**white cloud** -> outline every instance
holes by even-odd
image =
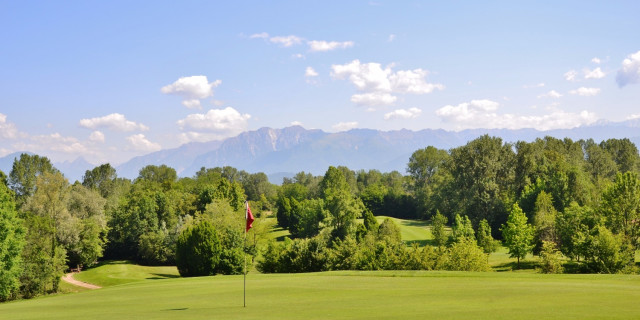
[[[467,103],[463,103],[456,106],[448,105],[437,110],[435,114],[445,122],[454,124],[457,130],[476,128],[496,129],[499,128],[510,129],[533,128],[540,130],[548,130],[566,128],[572,128],[595,122],[597,118],[595,114],[587,111],[583,111],[579,114],[566,112],[559,110],[554,110],[550,114],[539,116],[523,116],[511,114],[497,114],[498,103],[488,100],[474,100]]]
[[[57,133],[46,135],[38,135],[29,137],[28,141],[20,141],[12,146],[17,150],[27,150],[35,152],[50,151],[72,154],[86,154],[90,152],[79,140],[74,137],[65,137]]]
[[[4,138],[5,139],[13,139],[17,138],[19,133],[18,132],[17,127],[12,123],[7,121],[7,116],[1,113],[0,114],[0,137]]]
[[[629,55],[624,59],[622,63],[622,67],[617,73],[616,80],[618,84],[621,88],[629,84],[633,84],[640,83],[640,51]]]
[[[578,74],[575,70],[570,70],[564,74],[564,78],[568,81],[575,81],[578,79],[576,78]]]
[[[544,94],[538,95],[538,98],[559,98],[563,96],[563,95],[554,90],[552,90]]]
[[[302,54],[298,53],[297,54],[293,54],[292,57],[292,58],[297,59],[303,59],[306,57]]]
[[[81,119],[79,123],[80,126],[91,129],[104,128],[122,132],[138,130],[144,131],[150,129],[143,124],[127,120],[124,115],[118,113],[114,113],[105,116],[87,119]]]
[[[182,105],[190,109],[201,109],[201,104],[200,100],[196,99],[190,99],[188,100],[184,100],[182,101]]]
[[[184,99],[182,103],[186,108],[201,108],[200,103],[198,100],[213,96],[213,88],[218,86],[223,82],[219,79],[209,83],[207,77],[202,75],[198,76],[181,77],[172,84],[161,87],[161,92],[167,94],[173,94],[181,96]]]
[[[89,140],[95,142],[105,142],[105,135],[100,131],[95,131],[91,133],[89,137]]]
[[[545,85],[545,83],[537,83],[539,84],[529,85],[523,85],[523,88],[526,89],[533,88],[537,88],[544,87]]]
[[[248,38],[253,39],[259,38],[261,39],[265,39],[269,37],[269,34],[265,32],[260,33],[254,34],[253,34]]]
[[[337,49],[344,49],[355,46],[353,41],[338,42],[336,41],[325,41],[313,40],[306,42],[309,46],[311,52],[320,52],[331,51]]]
[[[388,93],[380,92],[372,92],[370,93],[356,94],[352,95],[350,101],[358,105],[373,106],[379,106],[392,105],[397,99],[397,97],[392,95]]]
[[[351,99],[352,102],[364,105],[388,105],[394,103],[398,98],[391,93],[414,94],[424,94],[429,93],[435,90],[443,90],[444,86],[440,84],[434,84],[426,82],[426,78],[429,72],[423,69],[401,70],[394,73],[389,65],[383,69],[380,63],[361,63],[358,59],[343,65],[332,65],[332,69],[331,76],[336,79],[347,79],[363,94],[354,94]]]
[[[347,131],[351,129],[357,128],[358,124],[358,122],[341,122],[332,126],[333,130],[337,131],[338,132]]]
[[[602,71],[600,67],[598,67],[593,70],[586,69],[584,72],[585,78],[586,79],[600,79],[606,76],[606,74]]]
[[[178,126],[183,130],[189,131],[182,137],[191,141],[204,141],[201,139],[215,140],[234,136],[246,130],[248,126],[247,120],[251,117],[249,114],[242,114],[230,107],[223,109],[210,109],[207,113],[201,114],[198,113],[189,115],[184,119],[177,121]]]
[[[573,90],[569,91],[570,94],[584,96],[594,96],[598,94],[601,90],[600,88],[594,88],[580,87],[580,88]]]
[[[422,110],[417,108],[412,108],[408,109],[398,109],[391,112],[385,114],[384,117],[385,120],[398,119],[412,119],[418,117],[422,112]]]
[[[301,44],[303,40],[304,39],[294,35],[290,35],[288,36],[278,36],[269,38],[269,40],[273,43],[279,44],[284,47],[292,47],[290,46]]]
[[[625,119],[630,120],[640,119],[640,114],[633,114],[631,115],[630,115]]]
[[[305,73],[305,77],[317,77],[319,74],[310,66],[306,68]]]
[[[591,59],[591,62],[596,64],[600,64],[601,63],[601,59],[600,59],[596,57],[595,57]]]
[[[161,148],[160,144],[152,142],[147,139],[144,134],[136,134],[128,137],[126,139],[129,143],[129,149],[137,151],[146,152],[152,152],[160,150]]]
[[[294,121],[289,124],[292,126],[303,126],[303,123],[299,121]]]
[[[396,36],[395,34],[390,34],[388,37],[388,42],[391,42],[395,40]]]

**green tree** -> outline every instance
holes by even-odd
[[[563,273],[563,268],[561,259],[561,255],[556,248],[555,242],[543,241],[540,253],[541,263],[541,268],[543,273]]]
[[[475,239],[475,235],[474,230],[472,224],[470,220],[467,216],[461,217],[458,213],[455,217],[455,221],[452,229],[453,231],[453,239],[455,243],[464,239]],[[482,219],[485,220],[487,219]]]
[[[501,229],[505,244],[509,250],[510,256],[512,258],[517,258],[517,266],[520,267],[519,263],[521,259],[525,258],[528,253],[530,253],[533,247],[532,243],[534,234],[534,228],[527,223],[527,217],[517,204],[514,204],[510,214],[506,223]]]
[[[622,271],[625,268],[634,264],[634,249],[627,239],[623,236],[614,234],[604,226],[596,226],[593,231],[593,235],[590,238],[590,244],[585,255],[585,259],[588,265],[593,272],[604,273],[614,273]]]
[[[176,262],[178,270],[181,276],[186,277],[214,275],[219,262],[222,248],[218,233],[210,222],[203,219],[196,223],[196,224],[185,229],[179,236],[176,243]]]
[[[34,192],[36,187],[36,180],[38,176],[46,172],[58,172],[52,165],[49,159],[45,157],[41,157],[37,155],[30,155],[22,153],[19,159],[14,159],[11,171],[9,177],[9,186],[16,194],[18,208],[20,208]]]
[[[347,182],[341,170],[331,166],[327,171],[320,185],[321,194],[327,209],[330,214],[329,218],[329,222],[333,229],[334,236],[342,239],[355,231],[355,222],[356,218],[360,217],[364,209],[364,206],[359,198],[356,198],[351,192],[351,188]]]
[[[387,240],[392,243],[401,243],[402,239],[401,238],[401,232],[399,227],[391,219],[387,218],[380,225],[378,229],[378,239]]]
[[[364,225],[367,231],[371,231],[376,232],[379,226],[379,224],[377,220],[371,211],[367,210],[366,209],[363,215],[364,217]]]
[[[477,240],[478,246],[482,249],[484,253],[489,254],[496,251],[499,246],[499,241],[495,240],[492,236],[491,232],[491,228],[486,219],[480,221],[478,229],[477,236]]]
[[[67,250],[69,257],[69,264],[72,265],[80,264],[86,266],[90,266],[96,262],[102,256],[104,248],[106,244],[107,220],[104,210],[106,201],[97,191],[89,189],[80,184],[76,184],[71,187],[67,207],[73,221],[74,240],[68,245]]]
[[[605,216],[608,227],[615,233],[620,233],[629,238],[632,244],[638,248],[640,244],[638,237],[640,236],[640,181],[636,173],[628,172],[622,174],[618,173],[613,184],[604,192],[602,197],[601,212]]]
[[[98,190],[102,197],[106,198],[110,196],[114,187],[114,182],[117,178],[116,169],[112,167],[109,163],[98,166],[91,170],[86,170],[83,178],[82,185],[88,188]]]
[[[449,250],[449,258],[445,266],[447,270],[464,271],[488,271],[491,269],[487,261],[487,256],[482,249],[478,247],[475,240],[468,238],[464,238],[453,244]]]
[[[437,210],[436,214],[432,220],[432,227],[431,231],[435,240],[436,245],[440,247],[445,246],[448,241],[448,236],[445,231],[445,227],[448,219]]]
[[[537,196],[534,209],[533,224],[535,231],[535,245],[534,252],[541,252],[543,242],[552,242],[557,243],[558,241],[556,230],[557,212],[553,206],[551,195],[543,191],[541,191]]]
[[[20,285],[20,278],[23,268],[21,257],[22,250],[25,244],[25,232],[22,220],[18,218],[12,193],[8,188],[4,182],[0,181],[0,301],[4,301],[16,298]],[[0,171],[3,176],[4,174]]]
[[[500,226],[506,219],[507,215],[505,208],[512,196],[514,181],[514,167],[515,155],[510,144],[502,142],[502,139],[485,135],[470,142],[466,145],[451,150],[451,167],[450,171],[453,177],[453,198],[459,209],[455,211],[469,217],[474,224],[485,218],[492,227]]]

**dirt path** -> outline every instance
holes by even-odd
[[[98,289],[102,287],[95,285],[77,280],[73,278],[73,273],[66,273],[62,278],[62,280],[71,284],[82,287],[90,289]]]

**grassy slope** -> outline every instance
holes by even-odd
[[[97,267],[85,270],[78,274],[74,275],[75,279],[104,287],[146,280],[155,280],[180,277],[175,266],[150,267],[132,264],[125,261],[108,261],[98,265]]]
[[[551,275],[506,273],[416,272],[332,272],[309,274],[285,274],[275,275],[249,274],[247,285],[247,308],[242,308],[242,276],[223,276],[177,279],[144,280],[73,294],[0,304],[0,319],[262,319],[456,319],[463,318],[486,319],[513,319],[524,318],[567,319],[637,318],[640,313],[640,277],[616,275]]]

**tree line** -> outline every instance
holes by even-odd
[[[203,168],[191,177],[179,178],[173,167],[149,165],[141,169],[137,178],[132,180],[118,177],[112,165],[104,164],[86,172],[82,180],[71,183],[44,157],[24,154],[15,160],[10,175],[0,174],[0,300],[28,297],[57,291],[60,277],[66,269],[79,265],[90,266],[100,259],[129,259],[152,265],[177,265],[182,275],[241,273],[243,252],[257,258],[257,267],[264,272],[294,272],[343,269],[412,269],[487,270],[486,254],[494,251],[500,238],[518,261],[529,252],[539,254],[548,272],[561,272],[560,253],[574,261],[575,270],[585,272],[617,272],[633,269],[633,253],[640,243],[640,184],[638,178],[640,163],[637,147],[627,139],[612,139],[597,143],[591,140],[575,141],[548,137],[530,142],[505,143],[499,138],[483,136],[451,151],[428,147],[414,152],[408,162],[407,173],[353,170],[343,166],[329,167],[322,177],[303,172],[284,179],[281,186],[270,183],[264,173],[250,173],[230,167]],[[401,241],[398,227],[390,220],[379,224],[374,217],[381,215],[402,218],[431,220],[435,241],[427,246],[407,246]],[[255,213],[272,213],[280,226],[290,231],[290,239],[259,245],[267,237],[258,220],[245,246],[243,234],[244,200],[249,200]],[[202,251],[212,252],[202,266],[188,249],[202,243]],[[453,233],[444,232],[446,224],[452,227]]]

